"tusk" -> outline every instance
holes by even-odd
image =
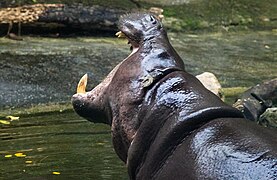
[[[118,31],[115,35],[119,38],[121,38],[121,37],[125,38],[126,36],[122,31]]]
[[[80,80],[77,87],[77,93],[83,93],[81,94],[86,93],[85,88],[86,90],[88,76],[86,73]]]

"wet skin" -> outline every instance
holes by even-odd
[[[110,124],[112,131],[113,144],[117,154],[127,165],[130,179],[238,179],[268,179],[277,178],[277,136],[276,131],[261,127],[245,119],[239,111],[225,104],[216,96],[205,88],[196,78],[185,71],[183,62],[170,44],[160,21],[150,14],[134,13],[122,17],[119,22],[120,36],[126,36],[132,46],[133,52],[111,71],[107,77],[99,85],[89,92],[79,92],[72,97],[73,107],[79,115],[93,122]]]

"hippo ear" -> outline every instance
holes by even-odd
[[[157,29],[161,29],[163,26],[161,22],[163,20],[161,18],[155,15],[150,15],[150,20],[152,23],[152,24],[157,26]]]
[[[151,20],[152,24],[156,24],[157,22],[156,18],[152,15],[150,15],[150,22]]]
[[[152,14],[148,14],[145,18],[147,23],[149,23],[149,22],[153,24],[156,24],[157,23],[156,19]]]

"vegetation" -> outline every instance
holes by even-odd
[[[151,4],[151,1],[143,2],[139,1],[139,6],[147,9],[154,6],[160,7],[164,9],[165,21],[165,25],[172,31],[179,31],[212,30],[217,30],[217,28],[223,29],[227,31],[235,29],[235,30],[248,29],[273,29],[277,27],[277,21],[275,15],[277,11],[277,6],[273,6],[272,0],[257,1],[247,0],[214,0],[210,1],[200,0],[196,0],[182,5],[177,5],[171,6],[159,4]],[[95,5],[106,6],[116,8],[122,8],[128,10],[139,7],[136,0],[136,2],[129,0],[108,0],[104,1],[100,0],[16,0],[12,1],[8,0],[3,0],[0,4],[1,7],[10,6],[15,6],[27,4],[42,3],[59,3],[66,4],[81,3],[88,6]]]
[[[210,1],[194,1],[196,2],[179,6],[169,6],[163,7],[165,11],[164,12],[165,17],[169,17],[176,18],[174,23],[172,23],[173,27],[172,29],[177,31],[180,29],[184,30],[213,29],[219,27],[221,27],[228,31],[234,28],[245,29],[252,28],[250,29],[266,28],[270,29],[276,27],[277,25],[275,17],[275,13],[277,10],[277,6],[272,6],[272,0],[259,1],[243,0],[245,1],[235,0],[214,0]]]

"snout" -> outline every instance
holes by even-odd
[[[82,97],[85,95],[78,94],[74,94],[71,99],[72,104],[75,111],[79,114],[78,112],[80,112],[84,110],[84,108],[88,105],[84,102],[86,101],[85,98],[86,97]]]
[[[89,121],[93,121],[94,120],[90,119],[90,115],[93,110],[91,109],[90,111],[89,106],[88,99],[86,98],[86,94],[74,94],[71,99],[71,100],[73,107],[74,111],[79,115],[89,120]]]
[[[110,124],[108,116],[106,111],[106,107],[104,107],[101,105],[96,103],[94,97],[89,95],[89,92],[85,94],[77,94],[73,95],[71,99],[74,111],[79,115],[84,118],[92,122],[97,123],[101,123]]]
[[[97,87],[90,91],[86,92],[86,87],[88,79],[88,77],[86,73],[80,80],[77,87],[77,93],[72,96],[71,100],[73,107],[73,108],[77,114],[92,122],[97,123],[101,123],[110,124],[111,118],[107,117],[109,116],[109,109],[106,104],[104,100],[105,98],[103,94],[105,87],[101,84],[100,83]]]

